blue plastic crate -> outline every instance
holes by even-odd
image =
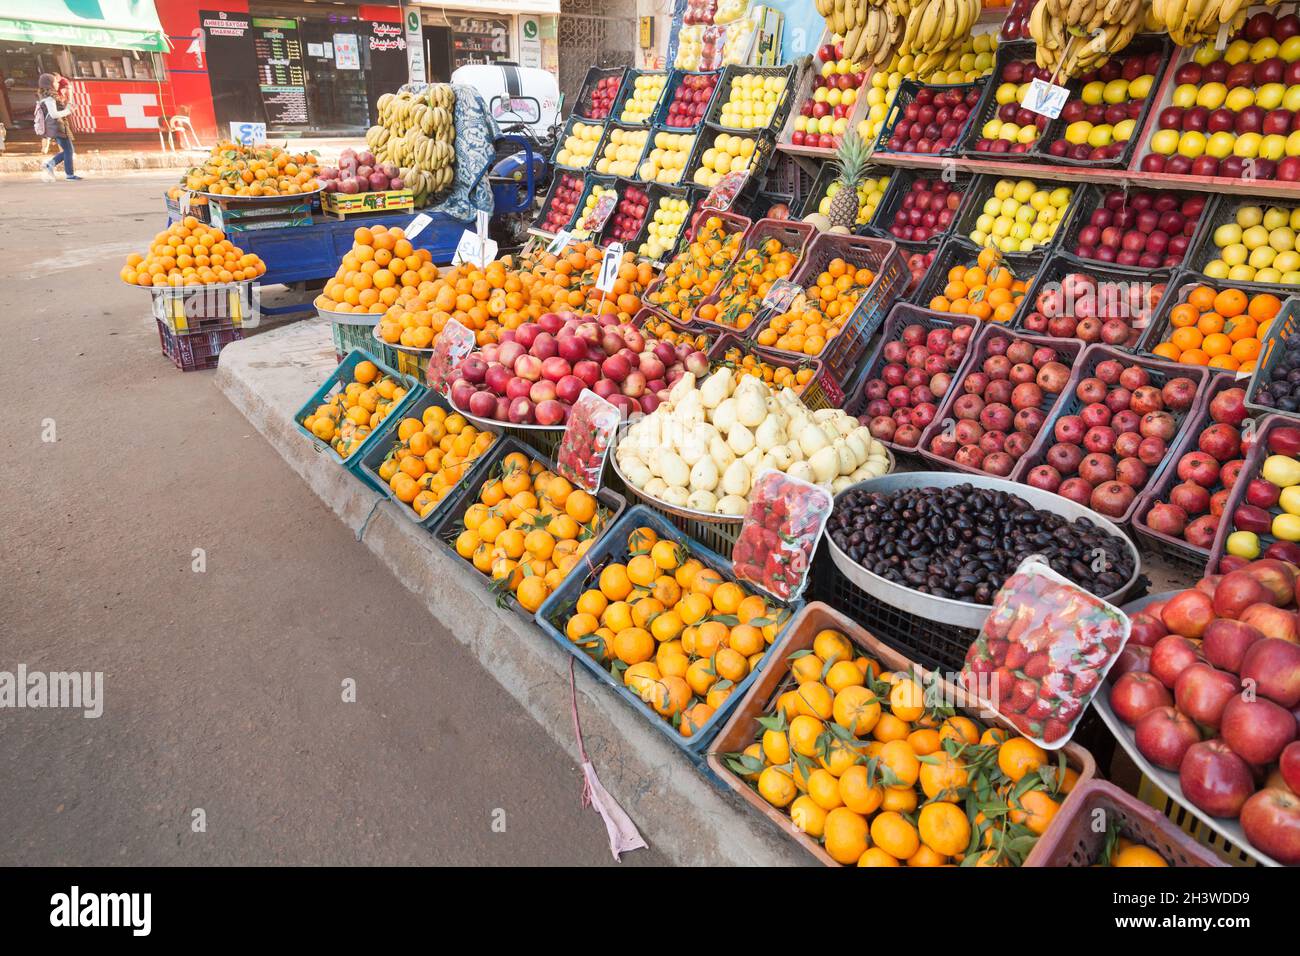
[[[438,511],[440,516],[432,528],[432,533],[458,561],[465,561],[455,550],[456,539],[464,529],[464,514],[478,500],[483,484],[493,475],[505,457],[516,452],[522,453],[531,461],[539,461],[545,469],[554,472],[555,462],[513,436],[504,435],[481,457],[462,485],[440,503]],[[608,488],[601,488],[596,495],[599,505],[610,513],[602,531],[597,536],[597,542],[607,536],[627,507],[624,497]],[[533,621],[534,615],[523,608],[513,594],[503,590],[498,603],[508,607],[526,620]],[[486,587],[492,587],[492,581],[484,575],[483,582]],[[588,553],[589,556],[599,545],[594,543]],[[563,584],[572,580],[572,572]]]
[[[737,684],[727,699],[692,737],[684,737],[595,659],[564,634],[565,619],[582,593],[593,586],[604,566],[612,560],[626,562],[629,556],[627,542],[630,533],[638,527],[650,527],[663,539],[667,538],[684,544],[693,556],[728,580],[733,580],[730,561],[683,535],[664,515],[644,505],[635,505],[627,510],[589,551],[583,565],[589,571],[585,576],[570,575],[542,606],[534,618],[539,626],[568,653],[572,655],[600,681],[608,685],[694,761],[702,761],[710,744],[771,658],[771,648],[777,644],[793,616],[805,603],[801,600],[786,605],[764,595],[766,601],[789,612],[776,639],[768,647],[758,667]],[[747,593],[758,593],[742,584]]]
[[[396,439],[396,431],[401,421],[406,418],[422,419],[424,412],[431,406],[442,408],[448,415],[459,414],[442,395],[428,388],[400,417],[388,416],[377,429],[381,436],[362,458],[360,465],[361,470],[378,489],[397,505],[404,517],[427,529],[432,528],[459,494],[485,466],[500,439],[500,433],[493,432],[497,437],[481,455],[469,463],[461,480],[454,485],[428,515],[422,518],[406,503],[398,501],[390,486],[378,475],[378,470],[388,456]]]
[[[341,390],[352,380],[355,367],[364,359],[374,363],[382,373],[399,380],[407,390],[407,394],[392,408],[387,418],[401,419],[411,405],[420,399],[426,390],[423,385],[397,372],[363,349],[358,348],[350,352],[304,405],[294,415],[295,426],[313,445],[318,451],[338,458],[337,454],[329,444],[318,438],[303,425],[303,420],[336,391]],[[378,485],[361,470],[361,461],[378,440],[383,430],[377,426],[352,454],[340,460],[344,468],[369,487],[382,493],[382,483]]]

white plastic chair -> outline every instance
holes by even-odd
[[[183,146],[186,150],[201,151],[207,151],[208,147],[202,145],[193,129],[190,119],[187,115],[176,115],[171,118],[169,133],[178,135]]]

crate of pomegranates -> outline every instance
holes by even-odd
[[[875,212],[869,231],[884,238],[912,242],[936,244],[946,235],[959,210],[973,177],[971,173],[943,170],[899,169],[892,171],[886,192]]]
[[[1208,368],[1137,357],[1112,346],[1094,344],[1085,349],[1076,361],[1066,400],[1058,404],[1052,417],[1042,426],[1050,436],[1023,458],[1024,483],[1060,495],[1091,509],[1121,525],[1131,520],[1140,495],[1170,462],[1170,451],[1191,424],[1192,414],[1204,395],[1210,375]]]
[[[953,379],[939,402],[935,418],[920,435],[920,456],[939,467],[1024,481],[1022,463],[1029,452],[1037,450],[1050,434],[1044,427],[1060,403],[1067,399],[1072,366],[1084,346],[1079,340],[1049,339],[1021,334],[1000,326],[986,324],[976,333],[964,374]]]
[[[1207,564],[1230,493],[1246,463],[1249,446],[1243,439],[1255,431],[1245,404],[1246,388],[1231,372],[1213,373],[1200,404],[1189,414],[1189,423],[1168,456],[1170,461],[1140,497],[1133,516],[1133,530],[1145,545],[1173,564],[1193,574],[1200,574]]]
[[[874,151],[884,153],[912,153],[945,156],[956,155],[975,115],[985,84],[983,79],[971,83],[932,86],[906,79],[900,83],[880,129]]]
[[[573,221],[577,212],[579,200],[585,188],[585,181],[582,174],[566,172],[558,171],[544,200],[537,221],[538,229],[547,234],[552,235],[569,226]]]
[[[923,431],[936,419],[938,404],[966,368],[972,338],[980,322],[971,316],[946,315],[899,302],[892,308],[882,327],[879,343],[865,362],[858,376],[845,392],[845,410],[868,426],[873,436],[894,451],[917,454]]]
[[[616,104],[620,103],[620,91],[629,68],[624,66],[601,68],[593,66],[589,69],[574,106],[574,114],[583,118],[593,120],[603,120],[610,117]]]
[[[1077,339],[1089,344],[1099,343],[1133,350],[1153,323],[1170,278],[1170,270],[1126,268],[1113,265],[1103,266],[1085,262],[1063,251],[1056,251],[1038,270],[1015,319],[1015,327],[1024,331],[1057,339]]]

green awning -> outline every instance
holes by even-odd
[[[43,0],[39,3],[28,0],[0,0],[0,40],[58,45],[100,47],[131,50],[164,52],[169,48],[152,0]]]

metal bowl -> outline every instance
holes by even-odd
[[[618,466],[615,445],[610,450],[609,459],[611,466],[624,485],[629,494],[657,510],[680,517],[709,524],[730,525],[738,526],[743,523],[744,516],[727,515],[716,512],[706,512],[683,507],[675,506],[649,495],[632,484]]]
[[[407,346],[397,343],[389,343],[380,337],[378,326],[378,321],[372,328],[372,337],[377,344],[401,352],[414,355],[431,355],[435,352],[435,347],[425,348],[419,348]]]
[[[377,326],[382,314],[359,312],[345,313],[326,310],[316,307],[318,316],[335,324],[363,326]]]
[[[1128,755],[1147,778],[1167,796],[1194,816],[1206,826],[1262,864],[1270,866],[1281,866],[1277,861],[1252,846],[1246,837],[1239,821],[1235,819],[1217,818],[1206,814],[1184,797],[1178,773],[1165,770],[1155,766],[1143,756],[1136,746],[1134,730],[1118,718],[1110,707],[1109,698],[1112,685],[1104,681],[1092,703],[1113,735]],[[1172,591],[1147,596],[1123,606],[1124,613],[1134,615],[1151,603],[1166,599],[1180,592]]]
[[[483,430],[497,431],[518,429],[527,431],[550,432],[562,432],[566,429],[564,425],[554,426],[545,426],[532,423],[515,423],[477,416],[470,413],[459,406],[447,395],[447,402],[456,412]]]
[[[903,472],[861,482],[835,496],[834,510],[842,496],[854,491],[886,493],[921,487],[946,488],[965,484],[1002,491],[1019,496],[1035,508],[1057,513],[1070,520],[1085,517],[1123,542],[1133,560],[1134,570],[1121,589],[1102,598],[1117,607],[1136,582],[1140,572],[1140,556],[1133,542],[1109,519],[1062,496],[995,477],[948,472]],[[833,561],[841,573],[856,586],[887,605],[924,618],[974,630],[981,628],[991,607],[947,598],[936,597],[890,581],[868,570],[844,553],[827,532],[826,539]]]

